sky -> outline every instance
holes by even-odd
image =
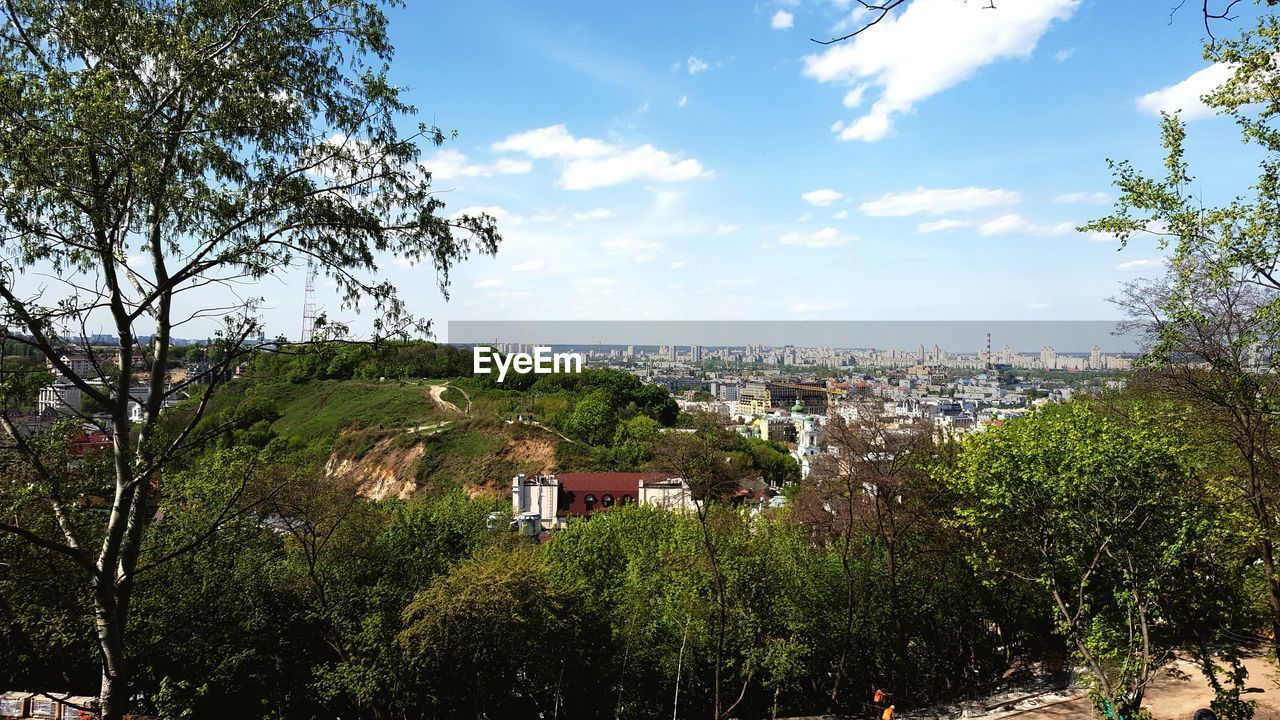
[[[1193,190],[1211,203],[1247,191],[1257,160],[1228,119],[1212,116],[1197,98],[1225,76],[1203,58],[1204,27],[1198,9],[1147,0],[997,0],[994,11],[976,0],[917,0],[856,39],[824,47],[809,40],[849,32],[863,16],[849,0],[774,0],[767,2],[526,3],[491,0],[445,3],[416,1],[389,14],[396,57],[391,73],[423,120],[458,133],[444,147],[423,152],[448,215],[482,209],[497,217],[503,240],[496,257],[474,257],[455,268],[448,302],[435,290],[433,269],[384,258],[380,272],[401,288],[412,310],[435,320],[442,333],[449,320],[1099,320],[1118,316],[1109,301],[1125,282],[1162,272],[1162,253],[1152,238],[1120,243],[1074,230],[1078,225],[1106,214],[1114,199],[1108,157],[1159,172],[1159,111],[1180,109],[1189,123],[1188,155],[1197,179]],[[302,281],[298,274],[266,288],[268,330],[292,335],[301,323]],[[321,285],[317,302],[332,317],[364,321],[340,310],[331,288]],[[1213,27],[1220,36],[1248,27],[1250,7],[1239,20]]]

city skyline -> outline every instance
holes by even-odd
[[[497,342],[587,347],[601,345],[740,347],[748,345],[814,347],[849,349],[914,349],[921,345],[961,352],[984,349],[989,333],[994,351],[1007,345],[1016,352],[1036,352],[1049,345],[1065,353],[1089,351],[1095,344],[1112,353],[1132,353],[1142,350],[1138,336],[1119,333],[1116,321],[820,321],[615,321],[458,321],[447,323],[442,340],[454,344],[479,344]]]

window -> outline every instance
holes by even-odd
[[[596,501],[596,497],[592,494],[587,494],[584,498],[585,510],[590,513],[594,508]]]
[[[614,505],[614,500],[613,496],[609,494],[602,495],[602,505],[605,509],[610,508]]]
[[[0,698],[0,717],[21,717],[24,715],[23,700],[16,698]]]
[[[621,506],[625,506],[633,504],[633,497],[629,494],[625,494],[620,497],[619,503]]]
[[[31,702],[31,716],[37,718],[44,718],[51,719],[55,717],[55,706],[54,701],[48,699],[34,698]]]

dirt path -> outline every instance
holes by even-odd
[[[428,434],[434,435],[450,425],[453,421],[446,420],[405,429],[405,434],[421,433],[430,431]]]
[[[432,400],[440,407],[454,412],[460,414],[467,414],[453,403],[444,399],[443,394],[446,389],[451,386],[447,383],[439,385],[434,385],[430,386],[429,393]],[[468,395],[463,391],[464,396],[468,397],[468,411],[470,406],[470,400]]]
[[[1197,666],[1184,660],[1178,660],[1171,664],[1149,687],[1144,704],[1151,710],[1154,720],[1190,720],[1197,709],[1209,706],[1214,694]],[[1086,693],[1079,689],[1059,694],[1055,693],[1039,697],[1020,704],[1011,710],[994,711],[987,715],[975,716],[994,720],[1064,720],[1068,718],[1088,719],[1093,717],[1092,706]],[[1244,697],[1256,701],[1255,720],[1280,720],[1280,679],[1275,665],[1260,657],[1250,657],[1244,663],[1249,672],[1247,687],[1251,689]]]
[[[554,434],[566,441],[585,447],[588,446],[581,441],[569,437],[558,430],[536,421],[516,420],[505,420],[506,424],[510,425],[517,424],[532,426]]]
[[[465,414],[470,415],[472,405],[472,401],[470,395],[462,387],[454,386],[459,392],[461,392],[466,400],[467,404],[463,411]]]

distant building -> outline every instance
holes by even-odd
[[[690,488],[684,480],[666,473],[608,472],[575,472],[549,475],[517,475],[512,480],[513,511],[518,518],[536,515],[541,527],[546,530],[563,527],[571,517],[587,518],[613,508],[634,504],[656,505],[670,509],[691,509],[694,504]]]
[[[720,400],[727,402],[737,402],[739,398],[740,384],[736,381],[715,380],[710,383],[710,391],[713,396]]]
[[[58,353],[58,360],[64,365],[73,373],[80,377],[87,378],[95,377],[97,373],[94,363],[88,356],[68,353]],[[61,372],[55,363],[51,360],[46,358],[46,364],[49,369],[56,373]]]
[[[80,413],[83,405],[82,392],[78,386],[66,381],[59,381],[41,389],[37,401],[37,411],[42,414],[47,412],[68,413]]]
[[[1041,368],[1048,370],[1057,369],[1058,365],[1056,352],[1052,346],[1043,346],[1040,352],[1040,362]]]
[[[774,409],[789,409],[799,403],[807,414],[826,414],[829,393],[825,385],[802,383],[788,383],[757,381],[744,383],[739,391],[738,404],[738,413],[745,416],[765,414]]]

